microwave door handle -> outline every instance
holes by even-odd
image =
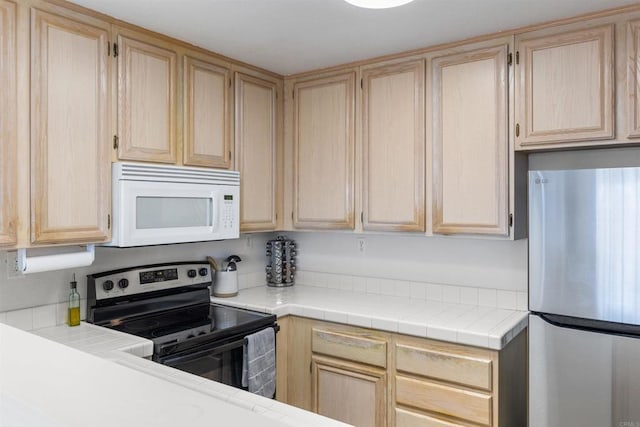
[[[213,219],[219,217],[219,212],[217,212],[217,205],[216,201],[217,199],[216,194],[212,193],[210,195],[210,202],[209,207],[210,205],[209,216],[209,226],[213,228],[215,228],[215,223],[217,222]]]

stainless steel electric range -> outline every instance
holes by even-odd
[[[209,287],[213,280],[208,262],[175,262],[114,270],[87,276],[87,293],[88,299],[87,320],[92,323],[152,340],[154,344],[152,360],[200,376],[236,387],[241,389],[243,347],[246,336],[266,328],[279,329],[275,316],[211,303]]]

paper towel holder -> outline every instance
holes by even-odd
[[[91,265],[95,259],[95,244],[86,245],[85,251],[79,252],[51,255],[27,257],[26,249],[17,249],[16,263],[15,268],[17,273],[25,274],[64,269],[82,267]]]

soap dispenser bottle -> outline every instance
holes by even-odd
[[[80,323],[80,296],[77,290],[77,283],[75,279],[75,274],[74,272],[73,279],[70,283],[71,291],[69,295],[68,314],[68,326],[78,326]]]

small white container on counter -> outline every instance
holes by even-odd
[[[237,271],[219,271],[215,273],[212,288],[213,286],[212,292],[214,296],[219,297],[232,297],[238,295],[238,280]]]

